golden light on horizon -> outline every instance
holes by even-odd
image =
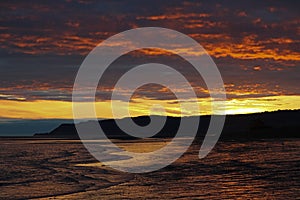
[[[3,118],[37,119],[73,119],[72,108],[72,102],[48,100],[30,101],[20,101],[0,100],[0,117]],[[226,114],[243,114],[289,109],[300,109],[300,97],[298,94],[293,96],[273,96],[242,99],[228,99],[226,103]],[[140,99],[137,101],[131,102],[129,110],[131,116],[136,116],[153,114],[158,115],[180,116],[206,115],[211,114],[210,102],[210,98],[202,98],[197,100],[200,108],[200,112],[195,107],[188,112],[186,111],[181,112],[179,105],[170,100],[152,100]],[[111,101],[105,102],[96,102],[95,106],[98,119],[99,118],[113,118],[111,111]],[[150,110],[154,104],[159,104],[164,107],[164,111],[156,111],[151,113]],[[115,102],[119,109],[127,105],[123,102]],[[81,118],[89,118],[92,116],[85,115]],[[187,101],[185,102],[187,105],[191,102]],[[122,118],[127,116],[118,116]],[[83,105],[87,103],[79,103]],[[217,110],[214,114],[218,114]]]
[[[259,108],[233,108],[235,109],[226,110],[226,114],[229,115],[241,114],[254,113],[264,112],[265,111]]]

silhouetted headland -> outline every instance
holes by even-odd
[[[298,138],[300,135],[300,125],[299,121],[300,117],[300,110],[287,110],[283,111],[279,111],[259,113],[235,115],[227,115],[224,127],[220,139],[234,139],[238,140],[243,139],[253,139],[276,138]],[[38,133],[33,136],[36,138],[47,138],[70,139],[79,139],[75,126],[72,122],[71,124],[62,124],[50,132],[48,133]],[[115,119],[99,120],[98,122],[108,138],[113,139],[135,139],[135,137],[129,135],[122,131],[117,125]],[[175,136],[182,118],[178,117],[167,117],[164,127],[156,134],[152,138],[171,138]],[[203,138],[207,131],[211,116],[200,116],[200,122],[197,134],[197,138]],[[145,126],[150,123],[150,116],[133,117],[132,119],[135,123],[141,126]],[[87,121],[78,124],[89,132],[89,128],[92,132],[96,122]],[[116,120],[130,120],[130,117]],[[194,117],[184,117],[188,120],[192,119]],[[154,117],[162,117],[160,116],[151,116]],[[93,140],[97,138],[89,138]]]

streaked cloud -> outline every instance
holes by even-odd
[[[36,107],[32,107],[31,111],[20,109],[17,115],[18,108],[13,106],[29,105],[31,103],[41,106],[51,102],[59,108],[64,105],[70,105],[73,84],[76,73],[85,56],[100,42],[117,33],[133,28],[151,26],[163,27],[177,30],[190,36],[202,45],[213,58],[220,70],[223,76],[228,96],[231,102],[253,98],[257,99],[262,98],[293,96],[290,101],[300,94],[299,82],[300,78],[300,55],[299,48],[300,38],[298,2],[280,1],[267,1],[261,2],[245,1],[241,2],[213,1],[206,2],[190,1],[179,1],[163,2],[154,0],[143,2],[135,1],[63,1],[59,3],[51,1],[35,1],[31,3],[23,2],[4,1],[0,3],[2,8],[0,15],[0,101],[7,106],[6,111],[1,110],[0,115],[6,116],[10,109],[12,113],[19,117],[30,116]],[[109,78],[103,80],[98,89],[97,100],[105,102],[109,100],[113,85],[121,74],[133,66],[151,60],[171,65],[184,74],[195,88],[199,100],[208,98],[209,94],[203,82],[191,68],[169,52],[156,49],[142,49],[121,58],[107,73]],[[175,101],[174,95],[165,89],[152,85],[138,89],[135,95],[137,99],[144,99],[148,101],[164,100],[170,104]],[[178,52],[195,55],[201,55],[194,49],[180,48],[173,47]],[[169,107],[168,112],[176,114],[179,110]],[[42,113],[33,115],[37,117],[42,117]],[[178,85],[178,92],[184,92]],[[47,115],[45,110],[44,117],[55,117]],[[243,112],[248,112],[250,108],[245,108]],[[131,45],[129,44],[112,44],[116,45]],[[70,116],[65,112],[62,116]],[[292,107],[283,103],[288,108]]]

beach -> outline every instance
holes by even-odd
[[[291,199],[297,199],[300,195],[300,139],[276,139],[245,141],[219,141],[213,150],[205,159],[198,159],[199,145],[196,141],[183,156],[175,162],[160,170],[148,173],[134,174],[121,172],[104,165],[91,156],[79,140],[28,139],[2,139],[0,143],[1,154],[0,159],[0,168],[1,172],[0,179],[0,199],[175,199]],[[164,146],[167,141],[160,139],[153,139],[148,141],[142,140],[132,141],[113,141],[119,146],[131,151],[147,151]]]

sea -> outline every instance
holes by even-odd
[[[299,199],[300,195],[300,139],[269,139],[265,140],[237,141],[231,140],[218,142],[213,149],[205,158],[199,159],[199,149],[202,142],[195,141],[181,157],[169,165],[155,171],[143,173],[129,173],[115,169],[107,163],[100,162],[90,154],[80,140],[74,140],[18,138],[2,138],[0,142],[0,199]],[[164,139],[141,139],[139,140],[113,140],[116,145],[128,151],[139,153],[146,153],[162,148],[171,141]]]

